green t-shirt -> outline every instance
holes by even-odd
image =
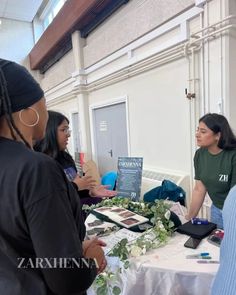
[[[206,148],[199,148],[196,152],[194,157],[195,177],[196,180],[201,180],[205,186],[210,197],[212,201],[215,206],[221,209],[223,208],[224,202],[230,189],[236,184],[236,149],[230,150],[223,150],[217,155],[210,154]]]

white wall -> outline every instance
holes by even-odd
[[[225,75],[226,85],[225,94],[227,98],[225,105],[226,111],[227,114],[236,135],[236,79],[236,29],[233,29],[229,35],[226,40],[226,49],[229,53],[227,62],[225,68]],[[234,0],[229,0],[227,6],[228,14],[235,15],[236,15],[236,1]],[[236,19],[235,19],[230,22],[234,24],[235,26],[236,24]]]
[[[206,40],[205,41],[201,53],[203,52],[203,66],[204,72],[199,75],[201,85],[204,89],[201,101],[203,106],[201,115],[207,112],[212,112],[221,113],[227,117],[233,129],[236,131],[236,119],[235,115],[236,111],[236,102],[235,97],[236,87],[236,83],[235,79],[236,75],[236,63],[235,59],[236,41],[236,1],[234,0],[223,1],[219,0],[214,0],[209,2],[205,5],[203,22],[204,22],[205,27],[210,26],[219,21],[221,21],[229,15],[235,15],[231,20],[222,22],[222,24],[216,26],[216,30],[233,23],[235,27],[217,34]]]
[[[89,97],[89,104],[101,103],[110,99],[127,95],[128,101],[130,136],[130,144],[131,156],[139,156],[144,157],[144,166],[151,166],[163,169],[185,171],[187,174],[191,166],[190,148],[189,111],[189,102],[186,98],[184,92],[187,82],[187,62],[184,58],[171,64],[168,64],[156,69],[97,91],[92,92]]]
[[[25,22],[1,18],[2,22],[0,26],[0,58],[12,60],[22,64],[23,63],[34,44],[33,35],[32,24],[28,22]]]

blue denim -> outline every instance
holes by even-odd
[[[216,225],[217,223],[217,228],[223,229],[223,225],[222,210],[218,208],[212,204],[211,207],[211,222],[215,223]]]

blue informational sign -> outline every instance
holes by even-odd
[[[127,197],[134,201],[139,201],[140,197],[141,185],[142,178],[143,158],[139,157],[119,157],[118,160],[118,172],[116,189],[118,192],[118,196],[125,197]]]

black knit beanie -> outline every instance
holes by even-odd
[[[6,86],[11,103],[11,108],[13,113],[21,110],[31,106],[38,101],[44,96],[44,92],[39,85],[27,70],[22,66],[14,62],[6,60],[0,59],[0,67],[4,75],[6,82]],[[0,93],[1,96],[1,90]]]

